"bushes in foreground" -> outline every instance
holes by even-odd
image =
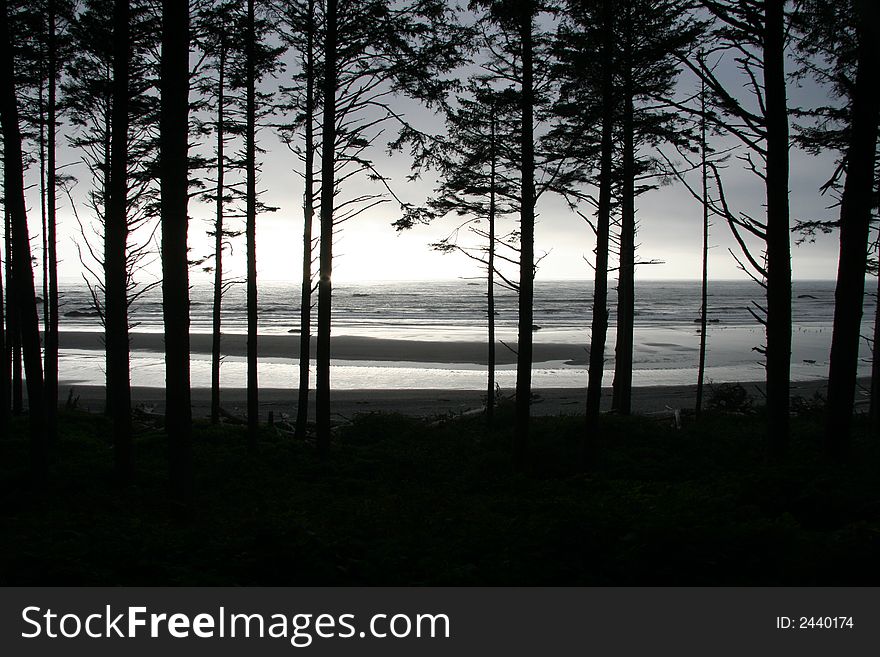
[[[0,490],[5,540],[0,548],[0,584],[16,584],[863,584],[880,582],[875,556],[880,548],[879,446],[866,439],[857,442],[850,461],[828,465],[821,449],[821,419],[809,414],[793,419],[793,446],[786,464],[766,463],[761,413],[732,416],[713,412],[679,430],[655,419],[604,417],[597,461],[590,472],[579,472],[577,456],[583,417],[536,418],[529,473],[515,473],[510,466],[510,424],[503,408],[490,435],[479,418],[422,420],[393,415],[366,414],[337,429],[329,460],[321,461],[310,441],[296,442],[271,427],[264,427],[258,452],[249,455],[241,427],[196,425],[197,495],[190,508],[182,509],[167,502],[163,438],[156,427],[139,425],[135,444],[138,473],[132,486],[119,490],[112,476],[113,455],[106,418],[78,413],[64,414],[48,486],[34,491],[26,487],[27,446],[23,424],[0,444]]]

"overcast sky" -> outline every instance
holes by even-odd
[[[446,236],[456,223],[453,218],[398,234],[389,224],[399,215],[395,203],[384,204],[346,224],[337,241],[334,277],[336,282],[383,280],[446,279],[480,275],[476,266],[462,255],[433,252],[428,245]],[[294,170],[298,162],[271,130],[263,129],[259,140],[268,153],[262,156],[261,189],[267,190],[262,200],[280,211],[258,216],[257,254],[259,279],[297,281],[301,271],[302,181]],[[637,276],[643,279],[694,279],[700,276],[701,208],[678,183],[645,193],[637,199],[639,260],[661,260],[661,264],[640,267]],[[544,280],[593,278],[585,257],[591,257],[594,239],[590,228],[557,198],[546,195],[539,201],[535,252],[550,254],[542,261],[537,277]],[[794,149],[791,153],[791,218],[833,218],[837,209],[828,209],[834,199],[818,195],[818,189],[834,171],[833,156],[814,157]],[[793,276],[797,279],[828,279],[836,277],[837,235],[819,237],[813,244],[792,245]],[[760,217],[763,212],[764,191],[760,180],[735,162],[724,173],[725,187],[732,206]],[[75,243],[82,240],[66,198],[59,197],[59,239],[60,275],[65,281],[81,280],[81,268]],[[410,163],[407,154],[390,157],[377,155],[381,172],[390,177],[397,192],[408,201],[419,203],[431,192],[432,179],[406,184]],[[710,276],[715,279],[745,278],[727,249],[735,247],[728,227],[716,219],[711,231]],[[213,240],[205,233],[214,208],[196,201],[191,204],[190,244],[194,258],[209,253]],[[828,102],[823,90],[808,82],[801,88],[790,88],[791,104],[811,105]],[[231,276],[244,273],[244,238],[226,262]],[[65,125],[59,131],[60,164],[78,161],[79,153],[64,146],[69,128]],[[66,169],[81,179],[73,196],[80,201],[90,184],[81,164]],[[442,130],[442,119],[418,111],[420,126]],[[39,202],[31,188],[30,219],[35,228],[39,225]],[[159,265],[154,263],[143,275],[149,277],[159,276]],[[692,81],[683,77],[679,86],[686,94]],[[206,274],[194,270],[193,281],[206,280]],[[717,140],[715,146],[722,149],[728,142]],[[81,206],[80,213],[88,221],[87,211]],[[359,190],[345,189],[347,197]]]

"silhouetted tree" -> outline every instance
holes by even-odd
[[[701,416],[703,405],[704,384],[707,340],[708,314],[708,261],[710,217],[709,211],[708,186],[708,154],[705,82],[701,80],[701,87],[699,97],[701,117],[699,137],[701,192],[702,227],[701,270],[700,338],[695,413],[697,417]]]
[[[258,202],[257,183],[258,166],[256,161],[257,149],[256,135],[258,119],[266,110],[258,111],[257,100],[265,107],[270,97],[263,93],[258,93],[256,86],[259,79],[275,68],[278,49],[267,48],[262,41],[262,36],[270,29],[265,19],[258,20],[253,0],[248,0],[244,24],[245,28],[244,49],[245,123],[246,221],[245,225],[247,272],[246,276],[247,318],[247,416],[249,445],[253,449],[256,445],[259,419],[258,354],[257,280],[256,251],[256,222],[258,211],[263,209]]]
[[[877,276],[873,337],[872,342],[872,360],[870,390],[869,417],[871,433],[875,438],[880,437],[880,269],[876,274]],[[880,184],[875,187],[875,192],[880,188]],[[880,246],[880,240],[877,245]]]
[[[617,121],[617,96],[614,83],[614,69],[616,58],[615,25],[615,6],[612,0],[596,3],[576,0],[569,3],[568,17],[561,26],[558,44],[562,82],[561,99],[557,111],[566,127],[575,136],[570,140],[578,158],[598,170],[596,183],[598,188],[595,221],[590,221],[584,213],[596,237],[593,296],[586,407],[586,424],[582,444],[583,460],[590,460],[598,429],[609,315],[608,306],[608,278],[612,203],[614,132]]]
[[[876,3],[868,0],[850,0],[846,2],[830,2],[826,0],[810,0],[802,4],[800,18],[803,34],[799,46],[808,59],[820,59],[828,68],[806,64],[815,77],[829,85],[833,93],[845,101],[845,108],[820,109],[817,113],[820,123],[814,129],[805,131],[802,137],[812,149],[836,148],[842,151],[843,159],[828,187],[835,186],[840,177],[844,177],[839,216],[840,248],[828,385],[828,412],[825,439],[828,452],[838,456],[849,448],[855,393],[865,280],[870,239],[870,224],[874,205],[875,163],[880,105],[880,79],[877,64],[880,59],[880,16]]]
[[[10,352],[7,350],[8,340],[6,329],[6,305],[4,299],[4,281],[0,279],[0,431],[6,432],[9,428],[11,407],[10,406],[11,372]],[[4,215],[6,213],[4,203]],[[5,247],[4,249],[4,261],[5,259]]]
[[[70,41],[67,29],[74,11],[74,3],[70,0],[40,0],[23,4],[17,13],[18,59],[27,61],[21,68],[27,71],[19,74],[20,80],[18,91],[21,102],[25,108],[22,119],[36,144],[36,156],[39,161],[39,184],[42,249],[42,279],[45,386],[48,440],[53,443],[57,431],[58,325],[57,248],[56,226],[57,188],[57,127],[59,115],[58,84],[62,66],[70,54]]]
[[[8,208],[4,203],[4,237],[7,311],[6,316],[6,347],[10,376],[10,399],[12,414],[19,415],[23,412],[23,386],[21,340],[18,317],[19,311],[15,299],[13,260],[12,219]]]
[[[659,143],[670,142],[684,145],[689,140],[687,120],[667,101],[673,96],[680,67],[679,58],[691,48],[701,28],[689,18],[687,0],[618,0],[616,10],[618,51],[615,80],[619,92],[620,134],[620,217],[616,349],[612,404],[614,410],[623,414],[631,413],[635,306],[635,268],[639,263],[636,259],[636,196],[651,189],[646,177],[659,170],[654,152]]]
[[[31,257],[24,188],[23,154],[15,80],[15,64],[13,54],[13,41],[8,22],[8,3],[4,1],[0,17],[0,121],[2,125],[4,156],[4,192],[5,206],[10,216],[13,245],[14,291],[14,304],[18,309],[28,396],[32,471],[36,477],[44,476],[47,468],[45,411],[39,325]]]
[[[58,178],[57,155],[57,127],[60,114],[58,96],[60,75],[64,64],[71,56],[72,45],[68,29],[73,17],[75,3],[71,0],[46,0],[47,77],[47,99],[46,114],[47,136],[47,216],[45,237],[46,251],[45,263],[47,290],[44,300],[47,318],[44,339],[45,387],[47,410],[48,433],[50,440],[55,440],[57,432],[58,389],[59,310],[57,235],[57,192]]]
[[[497,219],[517,212],[516,157],[515,146],[518,142],[518,98],[506,89],[494,89],[480,73],[469,80],[465,93],[458,95],[456,107],[448,109],[446,121],[447,135],[429,148],[425,158],[440,174],[440,184],[426,206],[424,220],[433,221],[451,213],[465,219],[451,234],[433,246],[440,251],[461,253],[487,270],[487,359],[486,416],[489,427],[493,424],[496,391],[495,374],[496,350],[495,319],[495,298],[496,276],[502,286],[516,291],[517,283],[502,272],[498,264],[517,264],[516,232],[503,233],[497,229]],[[481,245],[475,248],[463,243],[457,238],[464,227],[481,241]],[[506,246],[503,253],[499,253],[499,246]],[[486,229],[481,225],[485,219]]]
[[[252,450],[256,446],[259,417],[257,357],[258,340],[256,246],[256,216],[257,212],[256,169],[256,33],[254,0],[247,0],[247,9],[245,47],[246,127],[245,135],[246,199],[246,237],[247,273],[246,277],[247,295],[247,409],[248,443]]]
[[[524,466],[529,442],[532,362],[533,356],[535,254],[534,249],[535,210],[538,194],[536,183],[536,136],[535,125],[536,111],[550,101],[546,94],[548,81],[542,78],[549,68],[545,62],[549,59],[548,34],[536,22],[546,19],[553,7],[546,3],[535,0],[484,0],[471,4],[485,9],[487,17],[497,28],[498,36],[490,50],[492,61],[487,67],[497,79],[505,79],[512,83],[518,96],[520,113],[518,166],[520,175],[519,213],[520,217],[519,236],[520,240],[519,255],[516,402],[515,406],[514,461],[517,467]],[[535,72],[536,58],[539,63],[537,80]]]
[[[127,243],[129,226],[127,217],[128,203],[129,82],[130,72],[130,8],[128,0],[113,0],[113,46],[110,153],[110,162],[104,248],[104,289],[105,293],[104,314],[108,403],[113,423],[114,449],[117,477],[123,482],[128,482],[131,474],[131,410],[128,301]]]
[[[172,490],[179,499],[189,498],[192,483],[190,357],[189,324],[189,283],[187,249],[188,215],[188,179],[189,85],[189,5],[178,0],[162,0],[162,36],[160,78],[160,151],[159,168],[161,201],[163,314],[165,330],[166,393],[166,429],[169,441],[169,461]]]
[[[214,159],[205,166],[213,165],[215,186],[204,193],[203,200],[214,205],[214,214],[210,234],[213,238],[213,253],[201,262],[214,261],[203,269],[213,272],[211,378],[211,422],[217,424],[220,418],[220,391],[222,306],[224,294],[233,282],[226,279],[224,267],[224,253],[230,246],[230,240],[241,235],[241,230],[231,227],[227,221],[229,212],[226,207],[234,200],[240,200],[243,192],[238,184],[230,178],[230,174],[243,168],[242,159],[231,154],[228,144],[242,134],[235,94],[232,88],[243,49],[241,42],[241,14],[237,0],[225,0],[202,7],[195,16],[199,47],[208,63],[197,83],[204,109],[212,115],[199,126],[203,133],[208,134],[213,130],[215,141]]]
[[[458,64],[461,39],[452,9],[438,0],[415,0],[402,4],[381,0],[347,3],[327,0],[324,13],[323,52],[321,175],[317,350],[316,355],[316,414],[319,452],[326,455],[330,439],[330,350],[333,240],[334,232],[339,225],[385,200],[381,195],[362,194],[337,204],[335,198],[338,184],[360,173],[383,185],[390,192],[387,180],[376,171],[367,152],[387,123],[397,123],[401,132],[390,148],[401,148],[406,142],[423,143],[425,136],[414,128],[387,102],[390,94],[406,95],[429,104],[440,101],[451,82],[440,76]],[[411,209],[403,205],[404,214]]]
[[[78,246],[95,307],[105,328],[106,386],[107,411],[112,419],[116,472],[120,483],[129,481],[132,469],[129,312],[130,305],[151,286],[138,285],[134,275],[151,252],[155,188],[151,177],[155,155],[153,126],[156,116],[156,98],[150,93],[155,83],[153,50],[155,46],[156,15],[149,3],[141,1],[88,0],[71,27],[78,46],[68,65],[69,76],[64,86],[66,104],[75,129],[69,141],[79,149],[93,181],[88,201],[98,221],[80,224],[83,239]],[[96,237],[103,242],[102,248],[92,243]],[[143,234],[138,241],[130,238],[139,232]]]
[[[294,120],[282,126],[282,137],[287,145],[303,161],[303,236],[302,275],[300,291],[300,324],[299,371],[295,435],[298,440],[304,438],[308,419],[312,314],[314,285],[314,242],[313,230],[316,196],[315,162],[318,146],[315,129],[319,106],[319,95],[317,86],[319,59],[318,45],[319,19],[319,3],[314,0],[285,0],[277,2],[276,10],[280,18],[282,37],[300,60],[300,72],[294,79],[295,85],[282,91],[291,98],[288,109],[295,113]],[[297,135],[302,131],[302,146],[298,146]]]
[[[711,168],[720,197],[712,209],[727,221],[741,250],[740,264],[766,292],[766,307],[758,304],[752,314],[766,329],[766,347],[755,347],[765,355],[768,432],[771,450],[779,458],[787,449],[789,429],[791,328],[791,284],[790,229],[788,194],[789,159],[789,131],[786,93],[785,54],[791,25],[786,15],[786,0],[701,0],[701,4],[714,19],[711,35],[712,47],[703,58],[684,60],[690,69],[705,82],[714,106],[720,113],[714,123],[719,130],[736,138],[749,151],[744,157],[747,167],[759,176],[766,190],[766,217],[763,221],[735,211],[729,206],[718,168]],[[744,95],[716,74],[715,65],[708,62],[708,57],[731,58],[745,76],[748,95]],[[764,248],[764,256],[753,254],[744,234],[757,238]]]

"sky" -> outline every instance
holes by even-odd
[[[460,254],[445,254],[432,250],[429,245],[448,235],[459,221],[450,218],[399,233],[390,225],[399,215],[396,204],[390,201],[345,224],[335,241],[334,282],[393,280],[442,280],[482,275],[477,265]],[[302,245],[302,183],[295,158],[270,129],[260,131],[260,144],[267,151],[261,158],[260,189],[264,190],[263,202],[280,210],[258,216],[257,241],[258,280],[296,282],[300,276]],[[656,260],[660,263],[638,267],[637,277],[643,279],[697,279],[700,275],[702,210],[678,182],[648,192],[637,198],[639,260]],[[536,235],[536,254],[546,254],[537,273],[538,280],[591,279],[593,274],[586,258],[591,258],[594,240],[590,227],[559,199],[546,194],[538,201]],[[790,189],[792,224],[797,219],[834,218],[833,198],[819,196],[818,190],[835,169],[832,155],[814,157],[792,147]],[[812,243],[797,245],[796,234],[791,241],[794,279],[833,279],[837,273],[837,235],[821,236]],[[81,280],[82,267],[76,245],[83,240],[66,198],[59,197],[59,276],[66,281]],[[725,188],[733,206],[754,216],[762,216],[764,192],[761,181],[735,161],[724,172]],[[391,156],[376,154],[379,171],[390,178],[395,191],[409,202],[420,203],[431,193],[433,181],[430,175],[416,182],[405,182],[411,167],[407,153]],[[737,250],[728,226],[716,218],[711,229],[709,273],[712,279],[745,279],[729,249]],[[193,259],[211,251],[213,239],[206,234],[214,208],[195,200],[190,206],[190,246]],[[65,170],[80,178],[73,199],[81,201],[90,184],[77,152],[65,145],[71,128],[64,124],[59,131],[59,164],[72,166]],[[791,105],[827,103],[824,91],[808,81],[789,90]],[[399,107],[413,115],[423,129],[442,131],[442,120],[404,100]],[[244,273],[244,242],[242,237],[226,260],[226,268],[233,277]],[[30,191],[30,220],[35,229],[39,223],[39,201],[33,186]],[[139,275],[144,281],[160,277],[159,264],[155,262]],[[344,190],[346,197],[363,191],[368,183],[354,181]],[[192,281],[208,281],[208,275],[194,268]],[[683,94],[693,82],[683,76],[679,86]],[[713,144],[722,149],[731,143],[719,137]],[[742,83],[730,72],[727,79],[734,87]],[[515,218],[503,219],[511,229]]]

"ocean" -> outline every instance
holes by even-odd
[[[340,283],[334,286],[333,335],[420,341],[484,342],[486,338],[486,301],[484,280]],[[699,341],[700,287],[697,281],[641,281],[636,286],[634,385],[675,385],[695,382]],[[747,281],[717,281],[710,284],[707,377],[712,382],[762,380],[761,354],[755,350],[764,343],[763,330],[747,310],[761,300],[761,288]],[[358,360],[333,361],[332,380],[335,388],[425,388],[482,389],[485,379],[485,366],[465,363],[414,363],[407,359],[375,361],[366,352]],[[793,290],[793,329],[792,378],[800,381],[827,377],[834,299],[833,281],[797,281]],[[590,333],[592,283],[583,281],[537,281],[535,293],[535,342],[587,347]],[[261,282],[259,292],[259,334],[281,336],[299,331],[299,287],[291,283]],[[61,331],[100,332],[102,328],[84,285],[65,285],[60,288]],[[103,355],[99,350],[80,349],[61,352],[60,375],[65,383],[103,384]],[[585,387],[586,371],[582,358],[535,363],[534,387]],[[297,385],[296,351],[289,355],[275,355],[260,362],[260,386],[285,388]],[[161,290],[156,287],[136,302],[130,314],[133,332],[162,333]],[[164,364],[160,353],[132,351],[132,385],[164,386]],[[497,340],[516,347],[516,294],[496,286]],[[245,334],[246,328],[244,285],[233,285],[224,297],[223,334]],[[192,288],[191,324],[193,333],[211,333],[212,286],[196,283]],[[222,368],[223,386],[243,387],[246,381],[244,358],[226,356]],[[193,354],[192,385],[207,388],[210,380],[210,362],[207,354]],[[615,291],[610,289],[610,326],[606,356],[606,380],[609,384],[613,367]],[[872,334],[874,305],[873,285],[867,287],[863,335]],[[513,388],[516,368],[508,365],[499,368],[498,379],[502,388]],[[870,367],[870,345],[863,339],[860,374],[868,375]]]

